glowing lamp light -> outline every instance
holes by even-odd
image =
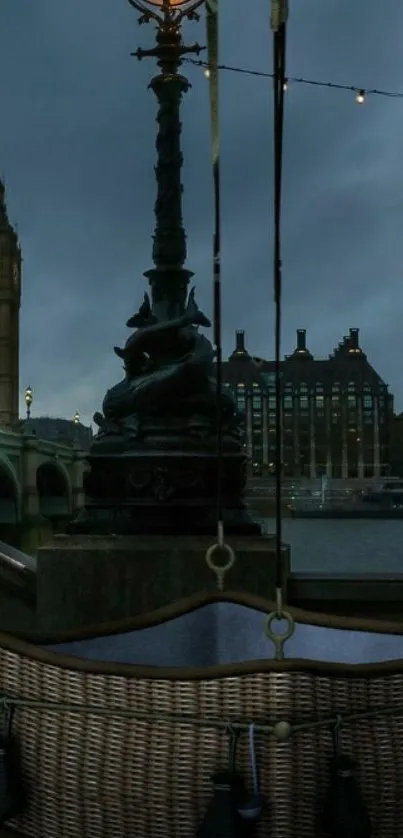
[[[207,67],[204,71],[204,75],[208,80],[210,77],[210,69],[208,68]]]
[[[28,386],[25,391],[26,416],[28,420],[30,419],[31,407],[33,400],[33,391],[31,387],[32,386]]]
[[[288,88],[288,79],[285,79],[284,82],[283,87],[283,91],[286,92]]]
[[[166,13],[178,11],[185,15],[195,9],[202,4],[205,0],[129,0],[130,5],[142,12],[148,12],[152,14],[154,9],[156,14],[160,12]]]
[[[147,4],[155,6],[162,8],[164,6],[174,8],[179,6],[184,5],[189,1],[187,0],[146,0]]]
[[[363,104],[365,101],[365,91],[361,89],[362,90],[359,90],[356,96],[356,102],[359,104]]]
[[[26,389],[25,394],[25,402],[28,408],[29,407],[30,407],[32,403],[33,399],[33,393],[32,389],[29,385]]]

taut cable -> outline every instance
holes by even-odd
[[[275,508],[276,530],[275,535],[276,557],[275,579],[276,595],[276,610],[268,615],[266,623],[266,633],[274,644],[276,660],[284,659],[284,644],[294,633],[294,622],[292,617],[284,608],[283,596],[284,576],[282,541],[282,481],[283,459],[282,396],[281,354],[281,330],[282,320],[281,315],[282,281],[281,242],[281,210],[283,147],[284,101],[285,80],[286,24],[288,13],[287,0],[271,0],[271,27],[273,31],[273,87],[274,109],[274,230],[273,253],[273,275],[275,314],[275,390],[276,412],[276,447],[275,458],[276,504]],[[286,630],[281,633],[271,627],[276,619],[286,620]]]
[[[221,218],[220,195],[220,156],[219,133],[219,111],[218,66],[218,0],[208,0],[206,5],[207,17],[207,33],[209,68],[210,109],[211,115],[213,185],[214,207],[213,258],[213,275],[214,339],[216,360],[217,440],[217,526],[223,523],[222,494],[223,469],[222,444],[222,363],[221,306],[221,237],[220,222]]]
[[[215,572],[219,590],[224,589],[224,576],[235,562],[235,555],[230,545],[226,544],[224,538],[223,505],[223,440],[222,417],[222,346],[221,323],[221,248],[220,225],[221,212],[220,201],[220,162],[218,64],[218,0],[207,0],[206,6],[207,18],[207,34],[212,145],[213,191],[214,199],[213,265],[214,338],[216,363],[216,422],[217,444],[217,495],[216,499],[217,515],[217,543],[212,545],[206,553],[206,561],[211,570]],[[227,557],[225,564],[218,565],[213,558],[215,551],[224,551]]]
[[[318,730],[326,728],[330,730],[355,723],[375,721],[382,718],[399,719],[403,717],[403,710],[395,704],[381,706],[375,709],[370,707],[360,712],[344,712],[322,718],[313,717],[302,719],[283,720],[275,714],[273,718],[240,718],[235,717],[225,718],[201,714],[142,711],[131,709],[124,709],[116,705],[83,704],[76,702],[67,702],[38,699],[31,699],[14,695],[6,695],[0,694],[0,714],[15,709],[46,713],[51,712],[66,714],[77,714],[85,716],[97,716],[144,722],[167,724],[187,725],[207,729],[219,729],[227,732],[229,728],[247,732],[253,723],[256,732],[271,734],[280,739],[285,739],[294,734],[311,730]]]
[[[273,83],[274,101],[274,222],[273,267],[275,314],[275,384],[276,406],[276,453],[275,457],[276,479],[276,572],[275,583],[277,592],[282,591],[283,583],[282,542],[282,480],[283,458],[282,408],[281,349],[281,319],[282,273],[281,250],[281,207],[284,101],[285,67],[286,24],[282,21],[273,36],[273,53],[274,75]]]

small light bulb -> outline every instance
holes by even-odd
[[[363,90],[359,90],[356,97],[356,102],[359,104],[361,104],[365,102],[365,91]]]
[[[207,79],[210,78],[210,69],[208,68],[207,67],[204,71],[204,75]]]
[[[287,91],[288,87],[288,80],[286,79],[285,78],[283,86],[283,90],[284,92]]]

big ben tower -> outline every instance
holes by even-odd
[[[11,427],[17,424],[19,416],[19,320],[21,296],[21,253],[17,234],[9,222],[5,200],[5,189],[4,184],[0,179],[0,427]]]

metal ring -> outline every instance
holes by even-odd
[[[288,623],[286,629],[282,634],[273,631],[271,627],[274,620],[278,620],[279,616],[278,612],[274,611],[269,614],[266,619],[266,634],[273,643],[275,647],[275,660],[284,660],[284,644],[293,634],[295,630],[295,623],[293,618],[289,612],[282,610],[279,618],[284,620]]]
[[[208,566],[216,575],[218,586],[222,590],[225,575],[231,568],[234,564],[235,560],[235,555],[234,551],[230,546],[230,545],[224,542],[222,545],[215,543],[208,548],[205,559]],[[213,555],[218,550],[222,550],[227,553],[228,559],[226,563],[222,565],[217,565],[213,560]]]

